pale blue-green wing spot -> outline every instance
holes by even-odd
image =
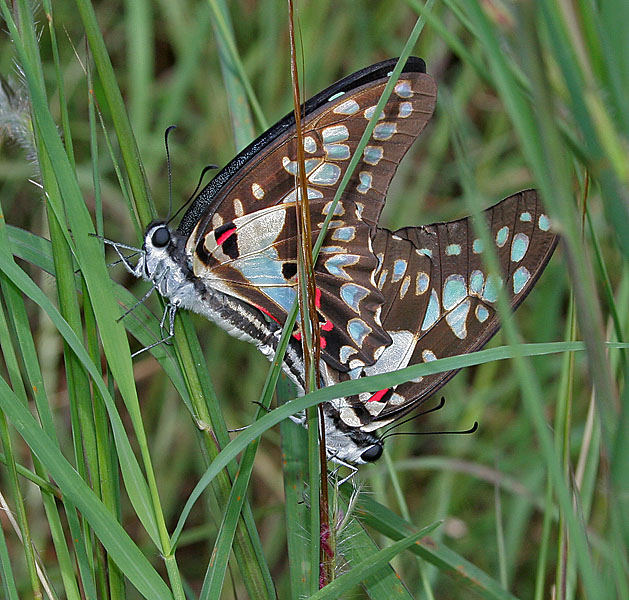
[[[511,196],[483,213],[491,232],[491,239],[499,257],[500,274],[488,274],[482,259],[482,247],[474,232],[470,218],[420,227],[408,227],[393,233],[379,228],[374,239],[374,251],[381,260],[375,278],[386,299],[382,312],[383,327],[400,346],[394,353],[389,347],[374,365],[352,376],[377,374],[419,363],[479,350],[499,329],[498,315],[495,307],[499,289],[503,288],[514,310],[522,302],[544,269],[557,243],[557,236],[551,231],[550,223],[534,190],[528,190]],[[368,393],[349,400],[356,425],[369,422],[372,430],[410,410],[434,393],[454,375],[454,370],[398,385],[374,402]]]

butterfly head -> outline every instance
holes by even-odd
[[[339,419],[329,418],[326,421],[326,446],[329,459],[339,464],[350,465],[360,465],[377,461],[382,455],[384,449],[382,440],[372,432],[365,431],[359,428],[349,427]]]
[[[136,275],[152,282],[161,295],[167,298],[175,305],[185,307],[194,302],[194,286],[191,280],[191,269],[188,260],[185,255],[185,239],[162,221],[155,221],[147,227],[142,248],[142,255],[136,268]]]
[[[383,444],[379,439],[377,442],[371,445],[361,453],[360,458],[364,463],[370,462],[374,462],[379,459],[382,455],[383,451]]]
[[[155,281],[155,276],[157,276],[165,270],[172,254],[173,235],[167,224],[161,221],[153,221],[147,228],[144,237],[144,242],[142,246],[142,257],[138,265],[138,271],[137,276],[142,277],[150,281]]]
[[[370,434],[369,439],[362,440],[355,440],[350,437],[344,439],[343,444],[335,447],[326,437],[327,450],[330,460],[339,464],[350,465],[356,466],[377,461],[382,456],[384,448],[382,442],[374,436]]]
[[[167,267],[171,269],[178,267],[181,269],[188,261],[185,255],[185,239],[175,231],[170,228],[166,222],[162,221],[154,221],[147,228],[144,237],[144,242],[142,248],[148,273],[153,273],[156,269],[159,271]],[[174,260],[174,265],[170,263]]]
[[[158,248],[165,248],[171,241],[171,232],[166,224],[157,222],[147,231],[147,239],[149,239],[153,247]]]
[[[173,240],[173,235],[170,229],[166,223],[162,221],[154,221],[147,227],[144,239],[143,249],[147,254],[156,253],[166,250]]]

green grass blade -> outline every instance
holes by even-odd
[[[245,451],[241,461],[239,470],[232,487],[213,551],[209,563],[205,581],[199,599],[210,599],[220,597],[223,586],[228,560],[231,554],[233,541],[247,493],[255,457],[259,442],[259,438],[252,441]],[[264,587],[255,590],[255,597],[249,589],[252,598],[271,598]]]
[[[133,585],[147,597],[169,599],[173,597],[164,582],[121,526],[112,516],[63,456],[58,448],[47,435],[43,434],[41,429],[27,409],[17,398],[4,380],[0,378],[0,406],[20,433],[33,452],[37,455],[57,482],[64,493],[77,507],[89,522],[103,544],[121,567]]]
[[[108,411],[117,445],[123,471],[128,476],[125,480],[130,497],[138,514],[149,534],[157,543],[157,529],[150,506],[150,496],[139,466],[134,456],[119,415],[116,410],[114,402],[97,368],[91,361],[81,342],[73,331],[63,319],[56,309],[44,295],[13,262],[11,258],[5,256],[4,252],[0,252],[0,268],[21,291],[43,309],[51,319],[65,340],[72,349],[91,376],[106,402]]]
[[[112,65],[100,31],[92,3],[86,0],[76,0],[76,4],[83,23],[98,72],[109,107],[120,146],[140,220],[144,225],[148,224],[154,217],[147,192],[148,188],[142,166],[137,146],[127,114],[122,96],[118,87]]]
[[[154,49],[154,37],[152,13],[152,3],[148,0],[133,0],[125,2],[126,25],[128,34],[127,63],[129,70],[129,95],[127,100],[129,114],[128,133],[131,133],[130,123],[133,123],[134,133],[140,141],[140,147],[148,138],[151,125],[151,116],[154,110],[150,91],[153,86],[153,66],[155,62]],[[90,43],[94,43],[97,36],[93,33]],[[98,72],[103,71],[102,65]],[[123,129],[127,129],[126,122]],[[98,46],[102,45],[99,40]],[[121,129],[119,125],[117,132]],[[110,89],[109,96],[112,94]]]
[[[88,550],[85,543],[86,533],[81,526],[75,507],[70,502],[66,502],[66,514],[68,521],[69,530],[75,541],[75,554],[82,586],[86,597],[97,597],[95,577],[96,572],[91,562],[91,558],[88,554]]]
[[[2,582],[2,588],[4,592],[4,597],[8,600],[19,600],[18,593],[14,577],[10,560],[9,553],[3,528],[0,528],[0,571],[1,575],[0,579]]]
[[[42,594],[41,587],[37,570],[35,551],[30,529],[31,527],[27,518],[24,497],[19,484],[13,446],[5,414],[0,412],[0,437],[7,461],[8,471],[8,488],[12,496],[14,505],[15,520],[19,529],[19,533],[25,560],[27,566],[30,589],[34,597]],[[16,402],[23,406],[16,395],[12,395]],[[3,346],[4,352],[8,340],[5,336]]]
[[[307,541],[308,531],[305,525],[308,518],[308,506],[305,500],[307,473],[305,469],[307,462],[307,433],[303,427],[287,419],[280,423],[280,427],[282,439],[282,452],[285,504],[286,533],[288,552],[288,564],[290,572],[290,580],[291,598],[297,598],[306,597],[309,591],[308,581],[312,567],[307,550],[308,546]],[[279,379],[277,388],[278,404],[283,404],[294,396],[294,389],[285,376]]]
[[[192,507],[203,491],[220,471],[255,439],[271,428],[290,416],[323,402],[343,397],[390,387],[417,377],[508,358],[544,355],[562,351],[585,351],[585,344],[581,342],[560,342],[562,343],[516,344],[506,347],[494,348],[473,353],[419,364],[386,374],[367,377],[341,383],[331,387],[321,389],[289,402],[271,411],[250,425],[227,445],[223,449],[203,475],[186,502],[173,536],[175,540],[180,533]],[[629,344],[619,343],[608,343],[609,348],[626,348]]]
[[[221,64],[222,78],[225,85],[225,91],[231,118],[236,150],[240,151],[245,147],[256,137],[250,110],[249,103],[254,107],[258,119],[261,126],[266,130],[267,125],[261,108],[255,96],[250,82],[244,70],[241,59],[237,52],[233,39],[234,34],[226,4],[223,0],[215,0],[210,2],[212,18],[212,24],[215,34]]]
[[[52,258],[52,247],[50,241],[24,230],[7,225],[8,243],[16,256],[36,266],[52,276],[57,276]],[[127,329],[140,343],[144,347],[148,346],[159,340],[161,334],[158,319],[143,305],[139,305],[134,311],[125,318],[124,323]],[[186,387],[181,373],[172,352],[162,344],[151,349],[150,352],[160,364],[187,406],[192,413],[192,408]],[[136,303],[137,298],[125,288],[117,284],[113,284],[113,296],[124,311]],[[77,277],[76,286],[79,291],[80,282]]]
[[[613,512],[613,521],[619,525],[618,532],[621,536],[625,549],[629,548],[629,483],[626,476],[629,468],[629,440],[627,434],[629,423],[629,385],[624,389],[622,406],[618,421],[617,432],[612,454],[611,473],[611,479],[618,493],[615,504],[612,508]],[[629,366],[625,370],[625,381],[628,381]],[[624,557],[627,561],[627,553],[625,552]]]
[[[208,0],[214,27],[218,35],[218,45],[224,69],[233,69],[237,75],[246,93],[250,104],[258,122],[262,129],[266,129],[268,125],[263,112],[247,76],[234,41],[225,5],[219,0]],[[240,91],[231,84],[232,93],[238,94],[233,98],[241,102]],[[248,118],[246,114],[240,114],[239,125],[247,124]],[[239,137],[238,144],[248,142]]]
[[[130,497],[144,523],[165,556],[169,555],[168,537],[158,497],[157,488],[139,408],[128,348],[122,325],[116,322],[117,312],[109,291],[110,283],[102,257],[100,244],[92,235],[93,227],[71,166],[66,156],[42,92],[31,69],[26,63],[26,55],[5,0],[1,3],[3,13],[14,38],[14,43],[22,60],[22,65],[29,87],[35,121],[54,170],[61,194],[66,204],[65,209],[73,215],[73,240],[63,231],[82,269],[100,328],[105,353],[131,416],[144,464],[148,485],[143,489],[141,472],[137,469],[130,471],[136,464],[129,447],[120,455],[127,459],[121,463],[126,484],[130,487]],[[50,196],[50,205],[59,223],[63,223],[64,210],[54,202],[54,196]],[[180,586],[176,577],[172,580],[176,591]],[[148,506],[144,501],[149,498]]]
[[[495,600],[514,600],[514,596],[502,588],[500,584],[474,565],[445,546],[437,543],[432,540],[426,540],[425,543],[418,544],[412,547],[412,551],[425,560],[438,567],[440,571],[456,579],[464,586],[474,590],[480,597]],[[399,540],[405,538],[415,527],[385,507],[375,501],[366,494],[359,498],[356,514],[362,522],[393,540]]]
[[[367,532],[364,527],[354,516],[354,507],[348,505],[337,486],[335,499],[338,503],[343,517],[342,521],[335,524],[338,529],[336,551],[343,559],[347,560],[352,568],[373,556],[379,549],[377,545]],[[382,598],[412,599],[413,597],[405,586],[401,578],[390,564],[385,564],[379,569],[374,569],[361,583],[369,597],[375,600]],[[354,493],[356,498],[363,494],[363,490],[357,489]]]
[[[36,404],[39,417],[44,429],[51,437],[55,437],[55,428],[41,372],[36,354],[35,344],[31,334],[29,320],[22,296],[16,288],[2,276],[1,283],[5,301],[8,307],[28,382]],[[70,600],[79,599],[79,590],[74,574],[74,569],[67,542],[62,527],[58,509],[55,499],[51,494],[59,493],[46,482],[47,472],[35,457],[33,461],[36,474],[32,474],[19,465],[16,465],[17,473],[28,478],[34,477],[33,481],[41,487],[42,499],[48,520],[58,562],[65,588],[66,595]],[[5,362],[9,367],[10,373],[17,365],[17,359],[11,347],[5,347],[3,353]],[[8,239],[6,226],[0,224],[0,244],[5,248],[11,247]],[[7,329],[0,335],[0,339],[7,341],[11,338]],[[22,385],[18,387],[22,402],[27,403]],[[80,536],[76,541],[77,548],[84,543]],[[14,390],[17,380],[13,377]],[[3,328],[7,327],[3,320]]]
[[[263,127],[249,112],[254,97],[270,123],[289,112],[286,4],[277,0],[245,4],[162,0],[119,3],[119,10],[86,0],[33,7],[27,0],[4,1],[20,26],[0,37],[0,72],[20,99],[33,86],[32,106],[14,104],[0,94],[0,135],[15,142],[0,146],[0,193],[6,221],[23,229],[0,232],[1,264],[11,257],[64,317],[53,322],[13,271],[0,273],[12,358],[3,350],[4,378],[62,451],[161,576],[184,580],[187,597],[198,595],[243,453],[262,434],[233,541],[233,558],[220,595],[226,600],[254,595],[257,588],[284,599],[306,596],[319,571],[304,554],[318,539],[305,532],[309,507],[303,462],[306,431],[294,422],[281,421],[283,444],[269,419],[231,444],[224,423],[236,428],[252,422],[268,365],[255,349],[229,337],[199,316],[177,315],[176,339],[130,361],[125,337],[136,348],[159,340],[160,299],[155,295],[117,325],[114,320],[148,288],[119,268],[105,270],[100,242],[86,258],[87,218],[110,238],[138,245],[151,210],[143,197],[144,169],[166,216],[165,126],[179,126],[171,141],[174,208],[189,196],[205,163],[224,163]],[[443,390],[446,408],[409,425],[408,433],[464,429],[477,419],[481,426],[476,436],[400,436],[387,441],[383,461],[361,467],[354,479],[371,499],[401,515],[408,526],[397,533],[400,540],[427,523],[445,521],[430,537],[437,554],[431,561],[408,551],[340,596],[383,598],[404,594],[427,599],[475,596],[499,597],[453,572],[464,556],[501,591],[497,556],[501,557],[509,592],[520,598],[548,598],[558,562],[569,600],[592,591],[575,556],[580,540],[569,529],[567,561],[560,556],[559,519],[567,507],[559,502],[532,416],[536,410],[565,441],[560,467],[570,466],[571,479],[562,474],[563,486],[576,495],[575,518],[582,523],[597,595],[629,600],[626,509],[626,349],[602,345],[603,339],[626,341],[629,321],[628,228],[629,52],[622,34],[627,0],[514,3],[444,0],[427,8],[415,0],[392,4],[362,2],[359,10],[343,11],[331,0],[297,6],[303,57],[305,98],[355,70],[396,55],[420,13],[427,23],[411,54],[423,57],[440,90],[434,118],[397,168],[380,225],[389,229],[457,219],[469,215],[461,190],[469,178],[483,207],[522,188],[536,187],[565,240],[515,317],[521,338],[544,343],[564,339],[570,290],[579,293],[577,315],[586,325],[576,336],[588,343],[590,353],[575,353],[571,410],[561,409],[560,373],[567,354],[532,358],[532,390],[521,387],[522,370],[511,355],[538,353],[537,348],[495,349],[512,340],[504,330],[491,342],[495,353],[471,358],[484,364],[459,374]],[[80,587],[113,600],[138,595],[84,518],[10,424],[20,489],[30,492],[24,510],[52,597],[80,600]],[[333,532],[337,575],[389,544],[385,534],[354,519]],[[223,468],[187,519],[176,549],[160,540],[159,512],[171,529],[196,482],[214,458]],[[27,564],[16,534],[6,531],[7,554],[0,561],[15,581],[13,596],[32,593]],[[385,384],[376,379],[314,397],[317,402]],[[500,488],[504,550],[497,547],[493,486]],[[35,152],[27,132],[36,132],[40,153],[37,166],[23,157],[22,146]],[[155,471],[160,496],[146,482],[145,468]],[[455,131],[466,141],[462,157],[452,144]],[[74,331],[64,356],[64,320]],[[133,125],[144,165],[140,166],[129,124]],[[13,509],[8,468],[4,468],[9,507]],[[437,367],[464,368],[467,357]],[[134,408],[132,386],[141,397],[141,410]],[[576,347],[557,345],[546,351],[571,352]],[[586,196],[587,235],[583,235],[583,200]],[[444,548],[454,551],[448,563],[439,552]],[[418,374],[393,374],[388,383]],[[600,384],[611,372],[611,391]],[[42,182],[45,193],[26,182]],[[233,528],[236,511],[223,526]],[[15,78],[15,63],[26,74]],[[75,356],[77,338],[84,352]],[[150,453],[150,464],[136,452]],[[285,492],[280,487],[284,462]]]
[[[176,348],[192,401],[195,421],[202,424],[204,449],[214,465],[220,449],[229,443],[229,435],[206,368],[202,368],[196,357],[203,355],[200,344],[188,317],[180,318],[177,327],[181,324],[186,343],[182,344],[177,340]],[[242,573],[245,584],[252,597],[264,589],[269,596],[275,595],[273,582],[263,553],[262,547],[249,504],[245,500],[242,513],[242,518],[238,523],[235,536],[234,551],[238,566]],[[227,504],[233,480],[237,472],[234,454],[231,460],[224,463],[217,472],[218,484],[214,490],[222,507]],[[181,530],[176,528],[171,537],[171,544],[175,546]],[[180,517],[178,522],[182,527],[185,520]],[[220,473],[226,467],[228,472]]]

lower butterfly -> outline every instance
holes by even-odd
[[[325,217],[333,210],[326,238],[315,266],[317,289],[315,300],[321,329],[321,384],[325,386],[480,349],[499,329],[496,304],[501,288],[514,310],[531,290],[551,256],[558,241],[534,189],[516,193],[482,213],[501,267],[497,274],[486,271],[483,244],[470,218],[390,231],[377,225],[388,189],[399,162],[432,116],[436,101],[436,85],[419,58],[409,58],[340,201],[333,209],[332,199],[394,67],[395,59],[372,65],[341,80],[307,101],[304,106],[303,135],[307,187],[314,237],[318,235]],[[253,343],[268,359],[273,359],[286,318],[297,296],[295,182],[297,169],[294,115],[289,114],[242,151],[196,196],[176,230],[163,221],[149,224],[136,266],[123,256],[122,250],[129,247],[111,242],[131,274],[149,281],[168,302],[164,318],[171,335],[177,309],[197,311],[239,339]],[[332,461],[352,467],[379,459],[384,445],[376,431],[419,407],[457,372],[452,371],[420,378],[392,387],[324,403],[327,455]],[[283,370],[304,393],[304,369],[299,330],[295,329],[282,363]]]

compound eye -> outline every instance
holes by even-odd
[[[151,240],[153,245],[158,248],[162,248],[168,245],[170,241],[170,232],[166,226],[160,226],[153,234]]]
[[[373,462],[377,460],[382,456],[383,450],[383,446],[380,444],[375,444],[366,449],[361,455],[362,460],[366,462]]]

